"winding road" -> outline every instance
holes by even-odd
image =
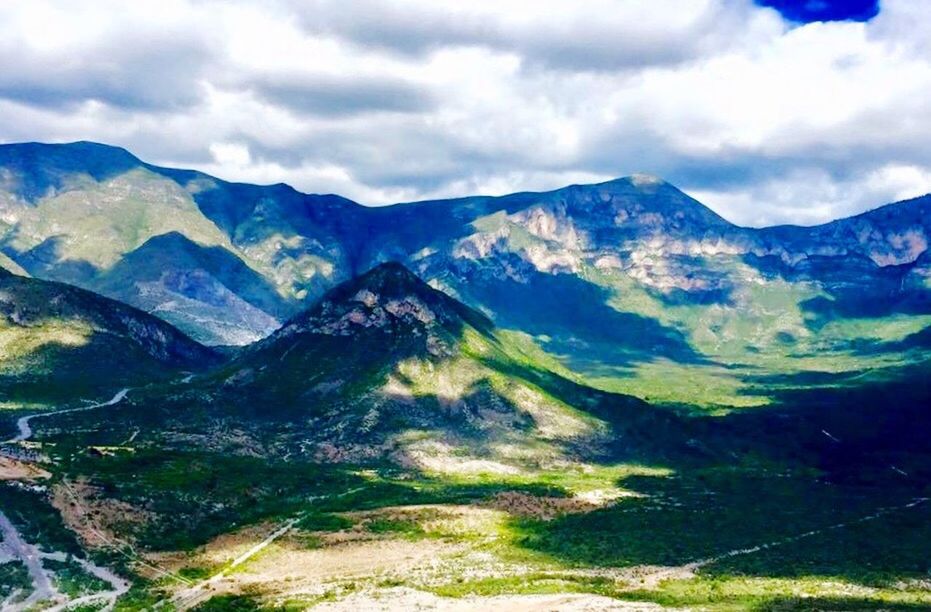
[[[38,413],[22,417],[18,419],[16,424],[19,432],[15,437],[6,441],[8,443],[16,443],[25,441],[32,437],[33,433],[30,422],[35,419],[43,418],[70,413],[88,411],[93,409],[115,405],[122,401],[131,389],[125,388],[118,392],[108,401],[80,407],[47,412]]]
[[[0,603],[0,610],[25,610],[40,602],[46,602],[52,604],[47,610],[56,612],[91,604],[104,604],[102,610],[111,610],[118,598],[129,590],[131,584],[105,567],[99,566],[88,560],[70,557],[74,561],[82,566],[86,572],[110,584],[110,590],[94,593],[70,600],[57,590],[42,563],[43,559],[65,561],[70,558],[65,552],[42,552],[36,546],[25,541],[14,525],[2,511],[0,511],[0,532],[4,536],[0,546],[7,550],[11,556],[24,562],[33,583],[33,592],[23,601],[14,603],[9,599]],[[5,443],[19,443],[29,440],[34,433],[30,425],[32,419],[45,418],[62,414],[86,411],[118,404],[126,397],[130,389],[126,388],[116,393],[110,400],[79,407],[55,411],[38,413],[22,417],[17,420],[18,434]]]

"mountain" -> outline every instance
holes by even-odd
[[[98,275],[91,285],[99,292],[149,311],[172,323],[197,340],[208,343],[246,344],[269,334],[279,327],[278,319],[286,317],[293,311],[294,305],[278,293],[271,283],[230,251],[219,246],[208,247],[192,241],[178,231],[152,237],[139,247],[123,256],[119,263]]]
[[[816,227],[743,228],[733,225],[669,183],[649,175],[637,175],[594,185],[575,185],[547,192],[461,198],[369,208],[335,195],[304,195],[285,185],[261,186],[229,183],[198,172],[152,167],[121,149],[91,143],[49,144],[0,145],[0,251],[32,276],[72,283],[133,305],[161,317],[207,344],[246,344],[264,337],[333,288],[383,261],[399,261],[434,285],[490,318],[498,328],[528,333],[537,345],[591,385],[656,401],[728,408],[771,402],[753,381],[756,376],[796,376],[817,368],[837,373],[912,362],[917,351],[897,351],[865,358],[855,347],[872,342],[888,346],[931,325],[931,288],[926,248],[931,229],[931,197],[917,198]],[[671,388],[663,382],[671,368],[688,383]]]
[[[66,145],[25,144],[0,146],[0,216],[4,227],[1,250],[36,277],[71,283],[121,299],[151,311],[170,301],[166,311],[195,335],[213,344],[244,344],[265,336],[288,316],[300,310],[300,301],[317,297],[349,274],[348,256],[340,240],[344,209],[363,208],[335,196],[305,196],[284,185],[261,187],[228,183],[196,172],[168,170],[145,164],[124,150],[85,142]],[[175,290],[161,288],[162,298],[152,296],[151,266],[137,277],[126,265],[114,272],[119,263],[139,249],[144,249],[133,259],[152,258],[156,261],[186,260],[189,266],[175,271],[175,276],[189,274],[188,292],[203,290],[204,298],[179,300]],[[212,277],[218,264],[240,279],[249,273],[232,268],[248,268],[265,279],[275,295],[238,295],[244,288],[226,278]],[[225,299],[236,302],[227,321],[212,318],[217,292],[232,291]],[[189,242],[204,248],[214,268],[192,256]],[[153,239],[172,234],[183,236],[186,241]],[[247,312],[258,298],[260,312]],[[115,276],[126,282],[115,284]]]
[[[605,423],[579,411],[542,388],[527,356],[509,335],[499,333],[487,317],[434,289],[397,263],[385,263],[329,291],[315,306],[293,318],[270,337],[250,347],[215,376],[200,383],[204,389],[222,389],[210,402],[266,429],[273,423],[299,423],[288,449],[300,448],[319,461],[357,462],[389,456],[401,464],[449,471],[516,462],[537,465],[563,457],[570,446],[595,454],[607,441]],[[497,448],[525,449],[519,458],[493,450]]]
[[[18,276],[0,268],[0,398],[4,401],[41,401],[92,395],[123,386],[138,386],[179,376],[182,371],[203,369],[219,362],[218,356],[160,319],[131,307],[78,288],[59,283]]]

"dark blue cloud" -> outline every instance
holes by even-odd
[[[775,9],[787,20],[799,23],[852,20],[853,21],[868,21],[877,15],[880,11],[879,0],[754,0],[758,5]]]

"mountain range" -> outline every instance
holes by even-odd
[[[653,176],[637,175],[595,185],[574,185],[553,191],[366,207],[339,196],[302,194],[284,184],[261,186],[225,182],[198,172],[163,168],[144,163],[123,149],[87,142],[54,145],[32,143],[0,145],[0,250],[8,267],[41,279],[69,283],[131,305],[165,320],[207,345],[245,345],[266,337],[333,287],[385,261],[399,261],[424,280],[489,317],[500,328],[524,333],[551,356],[595,386],[673,403],[689,399],[720,407],[762,403],[745,378],[733,377],[735,366],[787,375],[825,367],[834,373],[850,370],[865,345],[901,340],[931,324],[931,257],[926,250],[931,229],[931,196],[887,205],[860,215],[813,227],[744,228],[733,225],[675,187]],[[702,393],[652,390],[657,364],[697,366]]]

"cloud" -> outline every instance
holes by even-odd
[[[660,4],[652,2],[619,2],[615,0],[591,0],[581,3],[542,3],[531,0],[504,0],[465,2],[454,0],[409,0],[404,2],[376,0],[356,0],[350,12],[338,0],[315,0],[289,3],[305,29],[313,34],[338,36],[360,45],[379,47],[401,53],[417,55],[444,48],[468,46],[489,48],[501,52],[519,54],[528,64],[571,70],[610,70],[687,62],[724,47],[736,46],[755,35],[758,30],[782,26],[767,12],[754,11],[744,3],[715,0],[666,0]]]
[[[93,139],[126,147],[150,162],[198,168],[235,181],[288,182],[307,192],[337,192],[370,204],[458,195],[544,189],[642,171],[659,175],[700,197],[727,217],[742,224],[817,223],[931,189],[931,96],[931,15],[906,0],[885,0],[880,13],[868,21],[791,22],[750,0],[590,0],[544,3],[527,0],[356,0],[349,5],[333,0],[168,0],[119,3],[114,0],[33,0],[0,3],[0,141]]]
[[[822,170],[814,168],[793,170],[782,176],[767,178],[757,182],[726,191],[710,190],[694,190],[691,195],[712,206],[727,218],[741,218],[746,225],[763,226],[786,224],[812,225],[859,213],[889,202],[904,200],[926,194],[931,183],[931,167],[889,164],[860,175],[850,175],[839,179]]]
[[[3,59],[3,69],[0,73],[0,96],[32,105],[59,108],[96,100],[116,107],[156,111],[162,109],[180,109],[196,103],[202,94],[201,81],[214,57],[213,41],[182,10],[180,15],[167,2],[164,11],[155,12],[141,2],[137,7],[116,2],[86,3],[88,10],[70,11],[41,2],[12,2],[0,4],[0,55]]]
[[[307,75],[294,75],[258,76],[246,85],[270,102],[279,104],[300,113],[328,116],[339,116],[378,111],[391,112],[421,112],[430,110],[434,103],[431,93],[413,83],[377,76],[353,76]]]
[[[247,168],[251,163],[251,155],[248,146],[237,143],[214,143],[210,145],[209,149],[215,163],[220,167],[234,167]]]

